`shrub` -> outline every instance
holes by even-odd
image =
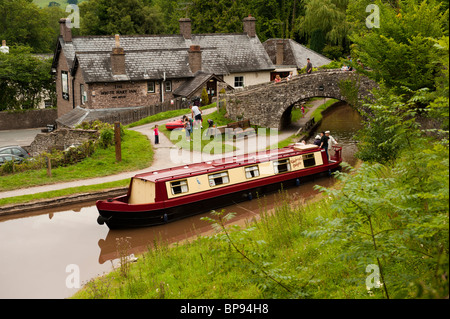
[[[202,91],[201,97],[202,101],[201,102],[202,106],[208,105],[209,103],[209,99],[205,86]]]

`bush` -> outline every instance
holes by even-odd
[[[341,46],[337,46],[327,45],[323,48],[322,54],[331,59],[335,60],[341,58],[343,53],[343,49]]]
[[[202,106],[208,105],[209,103],[209,97],[207,93],[205,86],[202,91],[201,98],[202,101],[201,102]]]

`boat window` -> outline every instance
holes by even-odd
[[[305,168],[308,167],[314,166],[316,165],[314,153],[309,154],[303,155],[303,163]]]
[[[188,189],[187,180],[179,180],[181,181],[177,181],[171,182],[171,190],[173,195],[175,195],[188,192]]]
[[[275,161],[273,162],[275,174],[287,172],[291,170],[289,159],[281,159],[283,160]]]
[[[260,176],[259,169],[257,165],[253,166],[245,167],[245,173],[247,179],[252,178]]]
[[[223,184],[229,183],[229,179],[228,172],[220,172],[222,173],[213,174],[209,175],[209,183],[211,187]]]

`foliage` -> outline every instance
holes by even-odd
[[[100,120],[96,120],[92,122],[83,122],[75,127],[87,130],[97,130],[99,133],[99,138],[98,143],[100,147],[105,149],[110,146],[115,144],[115,133],[114,124],[107,123],[99,121]],[[125,128],[120,124],[120,135],[122,141],[125,134]]]
[[[206,87],[204,87],[201,94],[201,102],[202,106],[209,105],[210,103],[208,94],[206,90]]]
[[[448,33],[448,11],[441,12],[441,3],[433,0],[426,1],[408,0],[398,2],[398,7],[394,7],[379,0],[374,2],[380,9],[380,27],[369,29],[360,27],[365,24],[365,16],[361,16],[360,11],[368,1],[360,0],[352,3],[347,13],[349,23],[353,25],[354,32],[349,36],[354,43],[352,51],[353,58],[359,58],[364,65],[370,67],[370,71],[359,69],[363,73],[378,82],[383,82],[397,94],[406,94],[404,98],[409,99],[408,90],[415,91],[426,87],[434,91],[434,78],[441,66],[437,63],[445,53],[437,48],[433,39],[439,39]]]
[[[164,31],[162,15],[158,7],[152,6],[149,2],[142,0],[92,0],[83,2],[79,5],[81,21],[80,28],[81,34],[86,35],[137,34],[158,34]]]
[[[328,64],[320,66],[319,69],[341,69],[341,68],[343,64],[342,60],[336,61],[335,59]]]
[[[55,105],[56,104],[55,85],[51,75],[49,71],[51,67],[51,59],[44,60],[32,55],[30,47],[20,46],[12,46],[8,54],[0,53],[0,88],[2,93],[0,96],[0,110],[29,109],[36,108],[46,93]]]
[[[359,103],[359,75],[355,74],[356,73],[351,73],[348,80],[341,80],[338,84],[340,91],[341,94],[345,99],[348,103],[354,107],[358,107]]]
[[[2,19],[0,19],[0,39],[6,39],[8,46],[27,46],[31,48],[33,52],[52,52],[54,49],[55,42],[59,32],[59,19],[66,15],[63,9],[56,7],[52,7],[40,8],[30,0],[2,0],[0,3],[0,11],[2,14]]]
[[[402,156],[391,168],[380,164],[363,164],[358,172],[344,173],[337,173],[337,177],[342,183],[342,188],[331,190],[319,187],[334,199],[332,206],[342,217],[328,221],[325,226],[315,232],[307,233],[311,236],[326,229],[329,234],[328,242],[341,241],[344,243],[342,256],[346,259],[355,259],[362,265],[373,264],[378,265],[385,297],[393,296],[399,298],[417,296],[416,286],[423,284],[424,273],[430,278],[426,289],[432,289],[435,298],[442,298],[448,295],[448,211],[449,187],[448,176],[449,170],[448,147],[436,142],[421,139],[412,148],[402,152]]]
[[[336,60],[343,56],[343,47],[339,45],[337,46],[336,46],[328,44],[323,48],[322,53],[322,54],[333,60]]]
[[[305,15],[298,19],[298,27],[300,32],[311,36],[310,43],[312,49],[322,53],[323,46],[316,46],[316,42],[320,41],[323,45],[327,44],[340,46],[342,48],[348,47],[347,35],[348,31],[346,20],[346,10],[349,0],[314,0],[312,1],[308,1],[305,5]],[[317,35],[323,36],[324,40],[317,39]],[[326,39],[327,43],[322,42]]]

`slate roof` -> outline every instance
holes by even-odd
[[[188,60],[188,50],[191,45],[200,45],[202,52],[202,71],[212,74],[223,75],[238,72],[273,70],[275,68],[260,41],[257,37],[250,37],[245,33],[237,34],[193,34],[191,39],[185,39],[181,34],[175,35],[146,35],[120,36],[120,45],[125,51],[126,77],[113,77],[111,70],[110,54],[115,44],[115,36],[74,36],[71,42],[65,43],[63,39],[59,37],[58,47],[53,63],[55,68],[59,56],[59,49],[63,51],[69,66],[74,67],[81,67],[85,82],[111,82],[119,80],[155,80],[164,78],[162,73],[166,72],[166,79],[191,77],[195,76],[190,70]]]
[[[223,82],[222,80],[217,78],[214,74],[206,73],[202,71],[197,71],[199,72],[196,72],[193,78],[186,81],[173,91],[174,96],[181,96],[189,98],[191,97],[190,95],[195,92],[201,87],[208,81],[212,78],[216,78],[219,81]]]
[[[306,66],[307,58],[310,58],[313,67],[317,67],[328,64],[332,61],[324,56],[302,45],[291,39],[268,39],[262,44],[268,54],[271,60],[275,65],[276,61],[276,42],[282,40],[284,44],[283,48],[284,56],[283,65],[295,65],[297,69],[301,69]]]

